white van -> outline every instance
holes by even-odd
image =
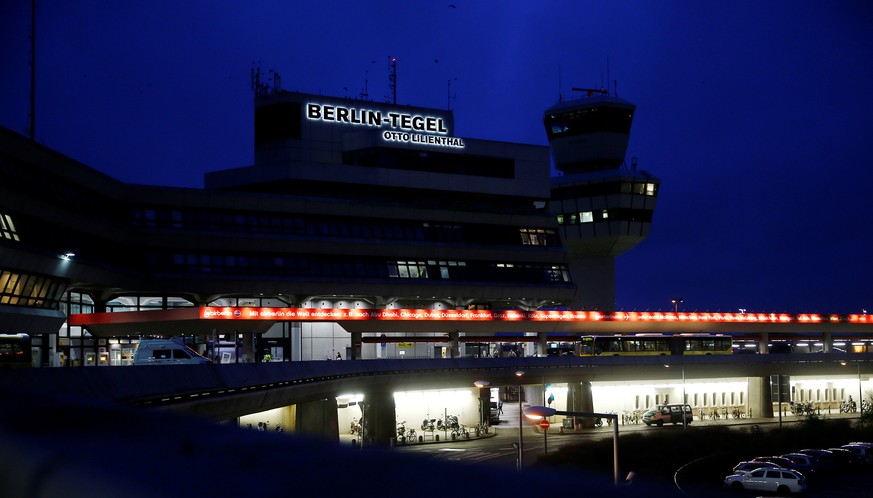
[[[143,339],[138,344],[134,354],[133,365],[169,365],[192,364],[203,364],[212,363],[209,359],[202,356],[192,349],[180,342],[170,339]]]

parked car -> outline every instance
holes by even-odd
[[[761,468],[782,468],[776,464],[771,462],[761,461],[756,461],[752,460],[750,461],[744,461],[740,462],[735,466],[733,468],[733,474],[745,474]]]
[[[799,472],[791,469],[761,468],[746,474],[733,474],[725,477],[724,487],[734,491],[746,490],[765,491],[781,494],[805,492],[807,488],[806,478]]]
[[[803,449],[798,452],[812,457],[815,468],[819,471],[830,471],[837,470],[839,466],[833,452],[823,449]]]
[[[798,470],[808,477],[812,477],[817,472],[817,468],[815,464],[815,459],[809,455],[797,452],[780,455],[784,458],[791,460],[795,465],[794,469]]]
[[[774,463],[782,468],[794,470],[800,472],[802,472],[798,465],[791,460],[787,458],[780,456],[764,456],[760,457],[756,457],[752,460],[757,461],[764,461]]]
[[[661,427],[665,423],[679,424],[683,423],[684,418],[684,424],[691,424],[693,420],[693,415],[692,408],[687,404],[658,404],[648,409],[643,415],[642,421],[648,426],[655,425]]]
[[[852,452],[861,463],[866,464],[870,464],[873,460],[873,448],[869,447],[865,445],[853,444],[848,444],[840,446]]]
[[[835,447],[833,448],[827,448],[833,455],[838,465],[844,468],[857,466],[861,464],[861,462],[855,453],[845,448],[839,448]]]

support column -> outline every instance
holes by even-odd
[[[298,321],[289,322],[289,336],[291,361],[302,361],[302,354],[303,350],[302,343],[302,323]]]
[[[769,353],[768,349],[769,335],[767,332],[761,332],[759,337],[758,350],[758,354],[767,354]]]
[[[357,359],[361,359],[362,351],[362,332],[352,332],[351,335],[351,353],[347,359],[353,360]]]
[[[590,413],[594,411],[593,406],[593,397],[591,389],[591,384],[588,380],[578,383],[568,382],[567,411],[583,412]],[[587,418],[582,420],[581,426],[588,428],[593,427],[594,423],[593,419]]]
[[[396,414],[393,393],[384,391],[373,391],[364,393],[364,400],[360,403],[362,412],[362,426],[363,432],[362,443],[369,446],[380,447],[389,446],[396,435]]]
[[[773,418],[774,416],[771,392],[770,378],[766,376],[764,377],[748,377],[747,382],[748,404],[750,416],[756,418]]]
[[[490,402],[491,387],[484,387],[479,389],[479,412],[480,410],[479,419],[480,425],[490,426],[491,417],[490,416],[491,411]]]
[[[242,343],[242,358],[237,362],[253,363],[255,362],[254,339],[254,332],[241,332],[242,338],[240,339]]]
[[[833,352],[833,338],[831,332],[824,332],[822,338],[823,348],[822,352],[827,353]]]
[[[294,428],[299,433],[322,438],[333,441],[339,441],[338,416],[336,398],[331,397],[329,398],[301,403],[296,405],[295,421]]]
[[[453,332],[449,332],[450,349],[449,354],[450,352],[450,358],[457,358],[460,356],[459,341],[459,331],[455,331]]]
[[[547,334],[544,332],[538,332],[537,334],[538,352],[538,356],[544,357],[548,356]]]

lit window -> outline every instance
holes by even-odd
[[[593,212],[591,211],[587,211],[583,212],[580,212],[579,215],[581,224],[582,223],[590,223],[594,221],[593,218]]]
[[[20,241],[19,237],[12,219],[10,215],[0,214],[0,238],[4,238],[18,242]]]

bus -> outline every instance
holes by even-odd
[[[593,336],[583,337],[579,344],[579,354],[590,356],[650,355],[695,355],[732,354],[732,339],[730,335],[716,334],[678,334],[674,335],[654,334],[640,334],[638,335],[604,336]]]
[[[0,334],[0,368],[28,368],[32,366],[32,360],[31,339],[29,335],[22,333],[17,334]]]

